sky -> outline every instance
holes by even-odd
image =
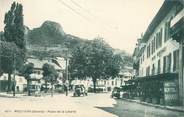
[[[3,20],[4,22],[4,15],[10,8],[12,2],[15,1],[23,5],[24,23],[27,26],[31,29],[39,27],[43,22],[47,20],[54,21],[60,23],[63,28],[66,34],[70,34],[86,39],[93,39],[99,36],[104,38],[104,40],[108,43],[114,48],[120,49],[132,54],[136,44],[137,38],[141,38],[141,34],[145,32],[148,26],[162,5],[164,0],[0,0],[0,31],[3,31],[4,25]]]

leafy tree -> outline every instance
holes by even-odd
[[[50,82],[52,86],[52,93],[53,91],[53,85],[57,80],[58,74],[55,68],[53,68],[55,67],[47,63],[45,63],[42,68],[43,70],[43,77],[45,81],[46,88],[47,90],[47,83]]]
[[[30,94],[31,96],[29,87],[30,83],[30,74],[32,74],[33,73],[34,65],[33,63],[29,63],[27,64],[26,64],[23,66],[21,71],[23,76],[24,76],[27,81],[27,86],[28,96],[30,96]]]
[[[13,2],[13,3],[10,10],[5,14],[4,25],[5,23],[4,32],[5,41],[9,42],[13,42],[21,49],[25,49],[24,32],[23,15],[23,9],[22,5],[15,2]]]
[[[70,59],[70,63],[69,70],[71,73],[73,78],[76,77],[81,79],[82,78],[91,77],[93,82],[94,90],[95,93],[96,91],[96,85],[97,79],[109,78],[111,77],[113,78],[118,75],[118,74],[120,70],[120,63],[122,59],[121,58],[119,55],[115,55],[113,54],[113,50],[108,44],[103,41],[103,39],[95,39],[91,41],[90,41],[83,45],[81,45],[74,50],[72,54],[72,58]]]
[[[25,53],[14,44],[15,43],[6,42],[2,41],[4,42],[0,42],[0,65],[1,69],[0,71],[4,73],[8,73],[8,91],[12,90],[11,89],[11,75],[14,71],[15,69],[18,70],[19,70],[21,65],[23,62],[23,58],[24,54],[22,53]]]
[[[8,91],[10,91],[11,75],[13,71],[15,68],[20,69],[23,64],[25,56],[25,50],[24,37],[24,33],[23,16],[23,12],[22,5],[15,2],[11,5],[11,9],[5,14],[4,25],[5,23],[4,32],[4,37],[3,41],[10,42],[9,44],[4,44],[3,49],[1,56],[2,66],[3,72],[8,73],[8,82],[9,80],[8,87]],[[15,45],[13,44],[11,43],[15,43]],[[10,57],[7,57],[8,56]]]
[[[122,62],[123,61],[120,54],[115,54],[115,56],[114,54],[110,60],[109,58],[109,61],[107,65],[106,72],[105,70],[106,77],[110,77],[114,78],[118,76],[119,72],[119,70],[120,72],[122,65],[123,67]]]

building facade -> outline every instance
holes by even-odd
[[[169,105],[178,104],[178,93],[179,87],[178,89],[179,82],[178,78],[179,70],[179,49],[180,47],[178,42],[174,39],[173,40],[172,31],[172,25],[173,19],[175,19],[182,10],[183,12],[183,6],[182,1],[169,1],[165,0],[162,6],[148,27],[147,30],[143,36],[139,39],[133,55],[134,61],[135,77],[134,84],[136,84],[137,89],[132,95],[137,96],[146,99],[142,99],[150,102],[164,104]]]
[[[98,87],[102,87],[107,90],[104,91],[110,91],[115,87],[120,87],[126,84],[125,83],[125,82],[131,79],[132,79],[133,76],[131,72],[125,71],[127,72],[120,72],[118,77],[106,79],[97,79],[96,86]],[[88,89],[90,87],[94,88],[93,87],[93,83],[92,78],[81,79],[75,78],[77,79],[73,80],[71,84],[74,85],[78,84],[82,84]],[[132,72],[132,69],[131,70]]]
[[[25,78],[23,76],[15,75],[15,89],[16,93],[20,93],[24,92],[27,86],[27,82]],[[1,77],[0,75],[0,92],[6,92],[8,88],[8,74],[4,73]],[[13,88],[13,84],[14,80],[13,80],[11,81],[10,85],[11,83],[11,88]],[[13,79],[13,75],[12,73],[11,78]]]
[[[183,105],[184,105],[184,87],[183,89],[184,81],[184,10],[183,5],[184,7],[184,1],[181,0],[180,3],[181,3],[180,8],[182,10],[179,10],[177,15],[171,20],[171,37],[178,42],[179,42],[179,103]]]

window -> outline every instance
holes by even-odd
[[[150,56],[150,43],[147,47],[147,58],[151,57]]]
[[[117,86],[117,80],[115,80],[115,86]]]
[[[171,16],[170,20],[165,23],[165,27],[164,38],[164,42],[165,42],[170,39],[170,33],[171,29],[170,31],[170,25],[172,18]]]
[[[146,69],[146,76],[149,76],[150,74],[150,69],[149,65]]]
[[[154,36],[153,45],[153,54],[155,52],[156,40]]]
[[[112,81],[112,87],[114,85],[114,81]]]
[[[151,54],[153,54],[154,53],[153,48],[154,44],[153,46],[153,39],[151,42]]]
[[[166,56],[164,56],[163,61],[163,73],[166,73]]]
[[[155,73],[155,67],[153,63],[152,68],[152,75],[156,74]]]
[[[168,39],[168,27],[169,25],[167,21],[165,24],[164,39],[164,41],[165,43]]]
[[[162,35],[163,29],[161,28],[159,32],[156,33],[155,42],[156,40],[155,44],[156,42],[156,49],[160,48],[162,45]]]
[[[162,31],[163,29],[161,27],[159,34],[159,47],[163,46],[162,45]]]
[[[157,32],[156,34],[156,49],[160,48],[159,47],[159,37],[158,39],[159,36]]]
[[[160,74],[160,60],[158,60],[158,69],[157,73]]]
[[[155,53],[154,52],[154,40],[152,40],[151,45],[151,54]]]
[[[170,72],[171,70],[171,63],[172,59],[171,56],[171,52],[167,57],[167,61],[166,59],[167,62],[166,67],[167,65],[166,69],[167,67],[167,72]]]
[[[178,70],[179,66],[179,50],[177,50],[173,52],[173,70],[174,72]]]

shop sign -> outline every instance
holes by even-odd
[[[174,81],[169,81],[171,82],[165,82],[164,85],[164,95],[166,104],[170,104],[168,105],[172,104],[171,105],[175,103],[177,101],[178,97],[177,85],[176,84]]]

